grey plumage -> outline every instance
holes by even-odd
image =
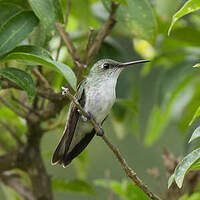
[[[117,79],[120,73],[124,67],[133,64],[138,63],[149,62],[146,60],[138,61],[126,63],[122,63],[108,59],[104,59],[97,62],[92,68],[89,75],[80,85],[77,91],[75,96],[84,110],[90,114],[98,124],[102,124],[102,123],[108,114],[116,99],[115,90]],[[90,123],[90,122],[84,120],[83,115],[82,117],[72,101],[69,109],[68,118],[63,135],[54,153],[52,160],[52,164],[61,164],[66,167],[71,161],[83,151],[95,135],[95,131]]]

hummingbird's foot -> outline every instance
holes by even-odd
[[[81,117],[84,122],[88,122],[87,121],[92,119],[92,117],[91,113],[87,112],[87,117],[86,117],[82,115]],[[80,113],[79,109],[78,112]]]
[[[88,118],[82,115],[81,116],[82,120],[85,122],[89,121],[88,120]]]
[[[100,130],[95,134],[98,136],[103,136],[104,135],[104,131],[100,126]]]

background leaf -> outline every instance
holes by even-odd
[[[189,143],[196,139],[200,137],[200,127],[197,127],[193,133],[189,141]]]
[[[172,184],[173,183],[175,179],[174,174],[173,174],[169,177],[168,182],[168,190]]]
[[[25,61],[32,62],[30,63],[36,64],[43,65],[51,68],[62,74],[72,87],[75,91],[76,87],[77,81],[76,77],[74,73],[69,66],[66,65],[62,63],[52,60],[50,56],[46,50],[40,47],[33,46],[29,45],[25,46],[20,46],[15,49],[4,57],[3,56],[2,61],[14,60]]]
[[[28,0],[0,0],[0,3],[6,3],[21,7],[22,8],[27,8],[28,5],[26,4],[28,4],[27,1]]]
[[[148,125],[146,131],[145,141],[145,145],[149,146],[153,144],[159,138],[163,131],[166,127],[169,122],[173,110],[173,106],[176,101],[176,100],[188,85],[190,82],[193,76],[189,75],[186,77],[183,76],[181,79],[184,79],[175,87],[174,85],[173,88],[174,90],[170,92],[170,94],[165,90],[167,97],[168,100],[164,99],[162,100],[167,104],[163,104],[161,107],[163,108],[159,108],[158,106],[154,106],[154,107],[149,117]],[[179,80],[178,82],[176,78],[176,81],[178,84]]]
[[[52,36],[52,32],[53,33],[56,21],[56,16],[54,6],[52,0],[28,0],[28,1],[32,8],[35,14],[39,19],[41,23],[46,31],[46,33],[49,37]]]
[[[96,194],[95,190],[87,183],[84,181],[80,180],[76,179],[78,180],[67,181],[63,179],[58,178],[54,178],[53,181],[53,189],[59,191],[70,191],[77,192],[89,195],[95,196]]]
[[[150,199],[140,188],[133,184],[133,182],[125,180],[124,180],[121,182],[116,181],[112,180],[100,179],[98,179],[94,181],[95,185],[100,186],[105,188],[110,189],[124,198],[128,200],[137,200],[135,199],[142,200],[150,200]]]
[[[4,23],[19,12],[21,11],[21,9],[15,5],[4,3],[0,2],[0,25],[4,24]]]
[[[7,23],[2,26],[0,30],[0,56],[7,53],[8,52],[13,49],[29,35],[33,30],[36,25],[37,27],[38,21],[38,20],[32,11],[24,11],[20,13],[11,18]]]
[[[127,2],[128,6],[121,4],[118,9],[117,12],[117,20],[120,24],[120,26],[123,26],[123,31],[125,28],[125,32],[127,28],[128,35],[129,34],[131,34],[139,38],[146,40],[152,44],[155,44],[155,42],[157,31],[157,26],[155,17],[152,9],[148,1],[144,0],[127,0]],[[112,0],[102,0],[102,1],[104,5],[107,9],[110,9],[111,1]]]
[[[35,86],[33,80],[29,74],[24,71],[21,70],[16,68],[10,68],[10,67],[8,68],[0,69],[0,75],[6,78],[15,83],[20,87],[27,92],[28,95],[31,100],[34,98],[36,91]]]
[[[61,22],[59,23],[64,23],[64,17],[62,9],[60,2],[60,0],[51,0],[53,1],[53,5],[55,10],[55,13],[57,21]]]
[[[174,175],[175,180],[179,188],[181,188],[183,183],[184,177],[189,170],[193,167],[194,167],[193,164],[195,164],[196,161],[200,159],[200,148],[197,149],[193,151],[185,157],[184,158],[178,165],[175,170]]]
[[[169,35],[172,29],[172,28],[177,20],[182,17],[190,13],[200,9],[200,1],[198,0],[188,0],[178,12],[173,16],[172,21],[170,27],[168,31],[168,35]]]

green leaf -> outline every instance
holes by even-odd
[[[183,183],[184,177],[189,170],[193,167],[193,164],[200,159],[200,148],[197,149],[193,151],[185,157],[184,158],[178,165],[175,170],[174,174],[175,180],[179,188],[181,188]]]
[[[32,78],[29,74],[22,70],[15,68],[9,68],[11,67],[7,68],[0,69],[0,75],[4,77],[15,83],[20,87],[27,92],[28,95],[31,100],[34,98],[36,91],[34,83]]]
[[[127,0],[115,0],[113,1],[118,2],[127,6],[128,6],[128,4]]]
[[[99,179],[98,179],[94,181],[95,185],[110,189],[111,189],[116,193],[127,199],[134,200],[132,199],[146,200],[150,200],[150,199],[140,188],[135,185],[130,181],[125,180],[121,182],[122,183],[113,180]]]
[[[168,190],[172,184],[175,180],[175,175],[173,174],[169,177],[168,182]]]
[[[173,115],[177,115],[178,114],[174,112],[175,105],[180,105],[184,106],[183,101],[185,93],[186,89],[190,87],[191,85],[191,79],[192,81],[195,73],[192,69],[188,64],[184,66],[181,64],[174,67],[166,70],[165,72],[161,74],[160,79],[159,87],[157,91],[158,103],[158,105],[154,105],[151,113],[149,117],[148,118],[148,122],[146,130],[145,143],[145,145],[149,146],[153,144],[156,140],[158,140],[171,119],[172,119]],[[180,98],[181,95],[183,98]],[[179,76],[176,75],[179,74]]]
[[[0,2],[0,25],[4,24],[7,21],[12,17],[17,14],[17,13],[21,11],[21,9],[20,8],[16,6],[11,4],[3,3]]]
[[[126,192],[125,190],[127,185],[127,181],[124,181],[121,183],[114,180],[100,179],[96,179],[94,182],[95,185],[109,189],[111,189],[117,193],[118,194],[124,197],[126,197]]]
[[[155,17],[152,9],[148,1],[144,0],[127,0],[127,2],[128,6],[121,4],[118,9],[116,18],[119,23],[120,26],[123,27],[123,31],[127,29],[127,32],[139,38],[146,40],[152,44],[155,44],[156,37],[157,31],[157,25]],[[107,9],[110,9],[111,1],[112,0],[102,0],[102,2]]]
[[[194,193],[192,194],[191,195],[191,196],[186,195],[182,196],[179,200],[199,200],[200,198],[200,193]]]
[[[19,6],[25,8],[27,8],[27,0],[0,0],[0,3],[7,3]]]
[[[55,13],[57,21],[61,22],[59,23],[64,23],[64,17],[61,5],[59,0],[53,0],[54,10],[55,8]]]
[[[199,117],[200,113],[200,105],[195,112],[195,113],[192,118],[192,119],[189,124],[189,125],[193,125],[191,124],[197,119],[195,118]]]
[[[65,191],[63,192],[67,191],[76,192],[85,194],[95,196],[96,194],[95,190],[87,183],[84,181],[76,179],[78,180],[76,180],[68,181],[64,179],[58,178],[54,178],[52,182],[52,186],[54,190],[61,191]]]
[[[20,52],[33,54],[41,57],[44,58],[52,59],[53,61],[53,59],[50,53],[45,49],[44,48],[32,45],[23,45],[19,46],[14,49],[6,55],[5,56],[9,55],[11,53]]]
[[[200,67],[200,63],[195,64],[193,67],[198,67],[199,68]]]
[[[127,184],[126,193],[127,193],[126,197],[129,199],[133,199],[144,200],[151,200],[139,187],[135,185],[131,182],[129,181]]]
[[[43,48],[29,45],[24,45],[26,46],[20,46],[16,48],[4,57],[3,56],[2,61],[14,60],[23,61],[27,61],[36,64],[43,65],[52,69],[53,69],[62,74],[72,87],[75,91],[76,87],[77,81],[76,77],[74,73],[69,66],[66,65],[62,63],[52,60],[50,54],[44,49]]]
[[[198,46],[199,48],[200,44],[199,38],[200,32],[197,27],[192,27],[184,26],[186,27],[181,27],[177,28],[172,32],[170,40],[171,38],[172,40],[172,38],[178,41],[182,42],[183,46],[185,45],[190,46]],[[183,34],[184,32],[184,36]]]
[[[189,143],[196,139],[200,137],[200,126],[196,128],[191,137],[189,141]]]
[[[9,20],[1,27],[0,32],[0,56],[7,53],[8,52],[13,49],[21,42],[32,32],[35,26],[37,26],[38,22],[38,20],[37,18],[32,11],[24,11],[16,15]]]
[[[157,106],[154,106],[154,107],[149,117],[148,124],[146,132],[146,134],[144,142],[146,146],[151,146],[159,137],[169,121],[170,117],[170,108],[167,109],[163,111]]]
[[[33,10],[35,14],[40,20],[41,23],[46,31],[46,32],[49,37],[52,36],[56,21],[56,16],[54,6],[52,0],[28,0],[29,3]]]
[[[26,7],[27,6],[26,3],[27,5],[26,0],[0,0],[0,3],[7,3],[15,5],[22,7]]]
[[[6,198],[6,199],[19,200],[20,200],[20,198],[16,192],[10,188],[4,185],[5,184],[0,184],[1,189],[3,193]]]
[[[170,27],[168,31],[168,35],[170,35],[170,33],[172,29],[172,28],[178,19],[190,13],[200,9],[200,1],[198,0],[188,0],[178,12],[173,16],[172,21]]]

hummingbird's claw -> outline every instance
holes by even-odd
[[[90,120],[92,119],[92,114],[89,112],[87,112],[88,116],[87,119]]]
[[[82,115],[81,117],[84,122],[87,122],[88,120],[88,118]]]
[[[101,127],[100,130],[95,134],[98,136],[103,136],[104,135],[104,131]]]
[[[87,112],[87,117],[86,117],[82,115],[81,116],[81,117],[84,122],[88,122],[87,121],[92,119],[92,117],[91,113]],[[77,111],[80,113],[80,110]]]

